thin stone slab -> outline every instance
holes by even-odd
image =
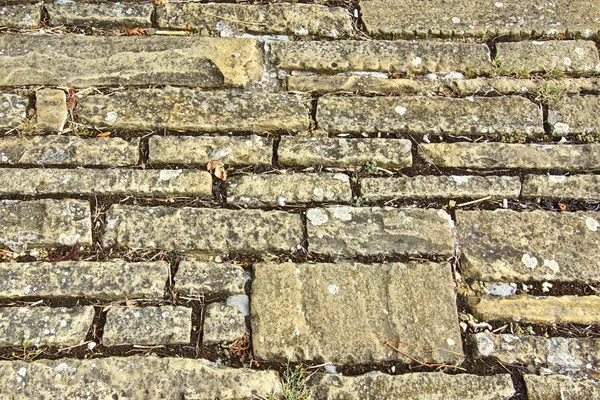
[[[103,240],[104,247],[125,246],[132,248],[158,248],[168,250],[178,250],[198,252],[212,252],[223,253],[227,252],[280,251],[290,252],[297,249],[303,240],[301,215],[277,211],[212,209],[208,208],[192,208],[152,207],[113,205],[108,211],[106,217],[106,228]]]
[[[428,400],[435,399],[458,400],[468,399],[479,400],[494,400],[509,399],[515,392],[510,375],[506,374],[487,376],[480,376],[465,374],[452,375],[440,372],[413,372],[401,375],[389,375],[376,371],[357,376],[349,376],[325,374],[318,374],[309,382],[309,390],[313,400],[335,400],[340,399],[351,400],[374,399],[386,399],[390,398],[401,399]]]
[[[92,227],[90,204],[86,201],[69,199],[59,200],[44,199],[46,200],[21,201],[17,200],[0,200],[0,247],[7,247],[14,251],[19,252],[29,249],[38,248],[51,248],[59,246],[73,246],[77,244],[84,246],[91,246],[92,242],[91,225]]]
[[[244,206],[256,207],[263,206],[284,206],[290,204],[323,203],[350,203],[352,199],[352,191],[350,185],[350,176],[343,174],[333,174],[321,173],[319,174],[283,174],[239,175],[230,177],[227,182],[227,202]]]
[[[559,375],[542,376],[526,374],[523,376],[529,400],[558,400],[562,399],[577,400],[583,400],[596,399],[600,398],[600,381],[593,379],[577,380],[572,377]]]
[[[219,294],[226,295],[245,294],[245,286],[250,277],[249,273],[244,270],[241,266],[230,263],[202,262],[194,262],[182,261],[179,264],[175,278],[174,291],[187,296],[197,296],[207,294]]]
[[[152,27],[152,20],[151,16],[154,11],[154,6],[150,3],[136,3],[132,2],[120,3],[116,2],[106,3],[95,3],[89,4],[77,2],[75,3],[54,3],[46,4],[45,7],[48,12],[51,25],[70,25],[87,26],[109,28],[133,28],[137,27],[146,28]]]
[[[226,165],[271,165],[273,150],[273,142],[271,138],[254,135],[244,136],[162,136],[154,135],[149,140],[149,153],[150,161],[154,164],[178,164],[205,165],[210,161],[220,161]]]
[[[287,90],[294,91],[310,92],[319,94],[323,94],[341,91],[354,92],[369,92],[386,93],[409,94],[424,94],[430,92],[441,92],[445,89],[442,83],[430,80],[394,79],[368,77],[357,75],[341,76],[343,75],[323,76],[314,75],[310,76],[291,76],[287,77]]]
[[[595,170],[600,168],[600,144],[576,145],[510,144],[495,142],[477,143],[461,142],[459,143],[435,143],[418,145],[419,154],[428,162],[440,167],[486,169],[507,169],[564,170],[570,171]]]
[[[515,96],[495,97],[474,97],[466,99],[421,96],[391,97],[354,97],[324,96],[319,99],[317,114],[318,127],[331,133],[397,133],[428,134],[479,135],[517,133],[529,136],[538,136],[544,133],[541,107],[522,97]]]
[[[261,263],[254,265],[251,302],[252,343],[255,356],[260,359],[278,361],[298,361],[309,360],[339,364],[354,364],[396,360],[411,363],[410,359],[386,345],[398,346],[404,352],[424,362],[460,363],[463,359],[461,339],[458,324],[454,287],[449,264],[419,263],[361,264],[350,262],[340,262],[328,264],[288,264]]]
[[[281,386],[277,372],[272,370],[259,371],[242,368],[231,368],[218,366],[213,362],[202,359],[142,356],[89,359],[91,360],[77,359],[37,360],[33,362],[17,361],[0,361],[0,386],[16,400],[36,398],[66,398],[70,399],[94,397],[100,399],[124,398],[134,400],[157,398],[172,400],[189,399],[207,400],[217,398],[223,400],[251,399],[256,395],[280,394]]]
[[[600,200],[600,175],[525,175],[523,182],[523,187],[521,195],[525,198],[545,198],[557,200],[566,199],[579,199],[589,201]]]
[[[305,103],[306,98],[301,94],[281,93],[216,91],[206,92],[182,88],[166,88],[164,89],[144,89],[131,92],[122,92],[110,95],[97,95],[86,97],[79,102],[80,111],[78,115],[82,122],[93,125],[132,130],[151,129],[169,129],[178,131],[235,132],[261,132],[273,130],[306,131],[310,125],[309,110]]]
[[[68,112],[66,102],[66,95],[63,90],[49,89],[43,89],[36,91],[36,103],[35,101],[36,111],[37,126],[41,131],[61,132],[67,120]]]
[[[213,303],[206,306],[204,317],[203,332],[202,341],[204,345],[213,345],[221,343],[230,343],[242,339],[245,334],[247,329],[244,314],[234,306],[224,303]]]
[[[600,279],[600,260],[597,256],[600,252],[600,212],[566,212],[562,213],[541,211],[519,212],[508,210],[487,211],[489,210],[467,211],[456,210],[457,229],[463,260],[463,266],[467,274],[474,278],[486,281],[512,280],[525,281],[555,280],[560,281],[593,282]]]
[[[45,136],[23,137],[7,137],[0,138],[0,165],[32,165],[53,166],[57,165],[74,166],[110,166],[115,167],[136,165],[139,159],[139,140],[133,140],[129,142],[120,138],[83,138],[75,136]]]
[[[252,5],[228,4],[171,3],[157,8],[157,23],[159,28],[201,31],[205,29],[209,31],[218,32],[223,36],[240,35],[246,33],[257,34],[280,35],[309,36],[329,38],[334,39],[353,35],[352,18],[346,9],[339,7],[330,7],[314,4],[294,4],[284,3]]]
[[[446,72],[454,71],[479,75],[489,73],[493,70],[488,47],[482,44],[458,43],[394,41],[342,41],[304,41],[272,42],[271,47],[271,57],[273,64],[279,68],[287,70],[304,70],[320,72],[369,71],[391,73],[420,74]]]
[[[59,35],[23,35],[5,34],[0,37],[0,48],[6,49],[0,56],[0,86],[43,85],[51,86],[72,85],[77,87],[129,85],[175,85],[212,88],[227,86],[243,86],[262,77],[262,59],[261,52],[255,39],[154,36],[136,36],[130,37]],[[30,72],[36,70],[35,75]]]
[[[600,108],[600,96],[585,95],[579,96],[580,95],[564,97],[561,100],[551,105],[548,112],[548,122],[552,129],[553,136],[580,135],[600,133],[600,123],[595,116]]]
[[[466,2],[459,0],[437,0],[424,2],[419,0],[360,0],[361,19],[370,35],[378,38],[419,37],[472,37],[488,39],[497,37],[522,38],[561,35],[572,37],[597,38],[600,31],[600,5],[592,0],[562,0],[541,4],[535,1],[505,2],[480,1]]]
[[[462,97],[473,95],[508,94],[527,94],[534,95],[542,101],[552,102],[555,98],[565,94],[577,94],[582,92],[595,93],[600,92],[600,79],[596,78],[569,78],[567,77],[559,79],[519,79],[499,76],[491,78],[457,79],[445,82],[445,85],[454,95]]]
[[[0,347],[15,346],[21,347],[30,346],[73,346],[83,343],[90,328],[94,317],[94,307],[90,306],[85,307],[63,308],[37,307],[8,307],[0,308]]]
[[[59,194],[105,195],[160,196],[212,196],[212,176],[205,170],[154,170],[108,169],[97,170],[89,169],[30,169],[0,168],[0,194],[10,195]]]
[[[365,177],[360,180],[361,196],[374,201],[394,199],[466,198],[479,198],[490,196],[495,199],[502,198],[519,198],[521,186],[519,177],[505,176],[459,176],[455,175],[449,176],[430,176],[420,175],[412,177],[373,178]]]
[[[26,117],[26,109],[29,102],[27,98],[23,96],[12,94],[0,94],[0,128],[12,128],[18,126],[23,123]]]
[[[19,4],[0,6],[0,26],[15,29],[32,29],[38,27],[41,23],[42,4]]]
[[[404,139],[376,139],[372,138],[358,139],[282,136],[278,149],[278,161],[283,166],[311,166],[320,165],[326,167],[361,167],[370,162],[375,162],[378,166],[386,168],[404,168],[412,166],[411,141]]]
[[[452,255],[454,251],[453,223],[449,214],[442,210],[412,208],[402,209],[387,207],[368,207],[332,206],[324,208],[311,208],[306,213],[309,250],[314,253],[343,256],[393,254],[410,255],[432,254],[437,255]]]
[[[107,312],[102,343],[107,346],[124,345],[136,345],[185,344],[191,342],[192,316],[192,309],[186,307],[161,306],[157,307],[110,307]]]

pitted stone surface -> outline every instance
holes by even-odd
[[[518,212],[507,210],[487,211],[489,210],[467,211],[456,210],[457,229],[463,260],[463,265],[467,274],[475,278],[487,281],[511,280],[528,281],[551,280],[585,282],[592,282],[600,279],[600,260],[597,256],[600,252],[600,214],[596,212],[567,212],[561,213],[540,211]]]
[[[45,7],[48,12],[51,25],[72,25],[102,27],[113,28],[132,28],[136,27],[149,28],[152,26],[152,21],[151,16],[154,11],[154,6],[150,3],[137,3],[131,2],[117,3],[99,3],[89,4],[77,2],[78,3],[61,3],[46,4]]]
[[[288,264],[260,263],[254,266],[255,277],[252,284],[251,311],[252,337],[254,354],[258,359],[284,361],[313,360],[337,364],[366,363],[388,360],[411,361],[385,344],[389,341],[402,341],[398,346],[421,361],[453,363],[462,361],[462,347],[458,324],[454,287],[449,264],[420,263],[364,264],[345,262],[326,264]]]
[[[394,79],[367,77],[356,75],[342,76],[338,75],[330,76],[315,76],[289,76],[287,79],[287,89],[290,91],[298,91],[311,92],[322,94],[340,91],[355,92],[371,92],[388,93],[411,94],[423,94],[429,92],[443,92],[444,88],[443,84],[439,82],[426,80],[420,81],[409,79]]]
[[[543,93],[576,94],[582,92],[600,92],[600,79],[596,78],[575,78],[547,79],[534,80],[532,79],[519,79],[507,77],[494,77],[492,78],[458,79],[445,82],[445,86],[453,93],[458,96],[502,94],[528,94],[537,96],[544,101]]]
[[[529,400],[558,400],[562,399],[577,400],[584,400],[600,398],[600,381],[593,379],[578,380],[572,377],[557,375],[543,376],[524,374],[524,379],[527,390]]]
[[[591,201],[600,199],[600,175],[525,175],[523,183],[522,196],[526,198],[532,198],[569,199],[579,199]]]
[[[0,26],[16,29],[32,29],[38,27],[41,23],[41,19],[42,5],[38,3],[39,4],[17,4],[4,6],[0,6]]]
[[[224,303],[213,303],[206,306],[204,320],[202,342],[206,345],[212,345],[222,343],[231,343],[242,338],[246,332],[247,329],[245,321],[245,315],[234,306]]]
[[[36,103],[35,101],[36,111],[37,125],[40,130],[54,132],[61,132],[67,120],[68,112],[66,102],[66,95],[63,90],[47,89],[42,89],[37,91],[36,92]]]
[[[0,200],[0,246],[9,248],[17,252],[35,248],[50,248],[60,246],[73,246],[77,244],[84,246],[90,246],[92,242],[91,226],[92,228],[90,204],[86,201],[69,199],[61,200],[46,199],[29,201],[9,200]]]
[[[583,134],[596,133],[600,133],[600,123],[596,117],[597,110],[600,109],[600,97],[588,95],[577,96],[565,97],[551,106],[548,112],[548,121],[552,128],[552,132],[554,136],[562,136]]]
[[[13,346],[24,347],[25,343],[30,346],[71,346],[83,343],[90,328],[94,317],[94,307],[86,306],[85,307],[63,308],[37,307],[6,307],[0,308],[0,347]],[[3,393],[7,387],[2,385]]]
[[[230,263],[202,262],[194,262],[182,261],[179,264],[175,279],[174,291],[189,296],[208,294],[223,294],[228,295],[245,294],[245,284],[250,279],[250,275],[241,266]]]
[[[27,98],[23,96],[12,94],[0,94],[0,128],[9,128],[16,127],[23,123],[26,116],[26,109],[29,102]]]

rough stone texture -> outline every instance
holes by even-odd
[[[208,294],[222,294],[226,295],[245,294],[245,284],[251,277],[241,266],[230,263],[202,262],[195,262],[181,261],[179,265],[175,278],[174,291],[189,296]]]
[[[8,307],[0,308],[0,347],[13,346],[24,347],[24,343],[35,346],[70,346],[83,343],[88,332],[91,327],[94,316],[94,307],[90,306],[85,307],[63,308],[37,307]],[[4,391],[7,386],[2,386]]]
[[[0,37],[0,48],[6,49],[0,56],[0,86],[42,85],[55,86],[71,85],[81,87],[100,85],[176,85],[198,87],[243,86],[262,77],[261,52],[255,39],[146,36],[125,37],[103,36],[50,35],[21,35],[5,34]],[[35,75],[30,72],[36,70]]]
[[[336,138],[304,137],[282,136],[278,149],[278,162],[284,166],[312,166],[319,165],[327,167],[361,167],[370,162],[375,162],[378,166],[386,168],[403,168],[412,166],[411,141],[403,139],[358,139]]]
[[[330,76],[289,76],[287,79],[287,90],[292,91],[314,92],[312,93],[322,94],[340,91],[355,92],[370,92],[387,93],[410,94],[421,94],[429,92],[442,92],[444,88],[442,83],[429,80],[396,79],[376,78],[357,75],[342,76],[338,75]]]
[[[16,195],[39,194],[70,194],[93,195],[113,195],[126,194],[136,196],[212,196],[212,177],[206,170],[156,170],[104,169],[100,170],[84,169],[28,169],[0,168],[0,194]]]
[[[600,79],[596,78],[566,78],[551,80],[518,79],[505,77],[495,77],[493,78],[457,79],[445,82],[445,86],[453,93],[458,96],[501,94],[526,94],[541,95],[540,100],[545,100],[543,94],[546,93],[576,94],[582,92],[600,92]]]
[[[251,207],[262,206],[283,206],[289,204],[296,204],[317,202],[348,203],[352,201],[352,194],[349,176],[344,174],[328,174],[324,173],[316,174],[302,174],[283,174],[239,175],[230,177],[227,182],[227,202]]]
[[[12,128],[21,124],[26,117],[26,108],[29,102],[27,98],[23,96],[12,94],[0,94],[0,128]]]
[[[594,170],[600,168],[600,144],[574,145],[509,144],[495,142],[479,143],[462,142],[458,143],[450,143],[420,144],[418,153],[427,161],[439,167],[489,169],[495,169],[499,168],[547,170],[551,169],[575,171],[584,170]]]
[[[553,135],[560,136],[596,133],[600,133],[600,124],[595,116],[600,108],[600,96],[583,95],[585,96],[562,97],[562,99],[549,107],[548,117],[548,121],[551,126]]]
[[[46,136],[24,137],[7,137],[0,138],[0,165],[40,165],[47,166],[58,165],[81,166],[131,166],[137,164],[139,157],[139,140],[133,140],[129,142],[120,138],[84,138],[73,136]]]
[[[460,36],[490,38],[506,36],[518,39],[525,37],[537,37],[547,35],[567,35],[571,37],[596,38],[600,29],[600,5],[593,0],[561,0],[548,3],[540,3],[528,1],[512,2],[497,2],[487,1],[465,2],[461,0],[437,0],[424,2],[419,0],[362,0],[360,4],[361,18],[369,34],[378,38],[426,36],[443,37]]]
[[[515,296],[501,299],[493,298],[481,298],[479,302],[472,306],[473,314],[483,320],[516,320],[528,323],[552,324],[559,323],[572,323],[590,325],[600,324],[600,296],[585,296],[581,297],[575,296],[542,297],[524,296]]]
[[[136,3],[132,2],[120,3],[103,3],[87,4],[78,2],[74,3],[45,4],[52,25],[74,25],[113,28],[133,28],[137,27],[148,28],[152,27],[152,21],[151,16],[154,11],[154,6],[149,3]]]
[[[4,6],[0,6],[0,26],[9,28],[20,29],[32,29],[38,27],[41,22],[42,5],[38,3],[39,4],[19,4]]]
[[[511,280],[528,281],[550,280],[588,282],[597,281],[600,277],[600,260],[597,256],[600,252],[600,214],[596,212],[567,212],[561,213],[541,211],[519,212],[508,210],[486,211],[488,210],[466,211],[456,210],[457,231],[463,257],[463,265],[467,274],[475,278],[487,281]]]
[[[388,360],[411,361],[385,344],[389,341],[403,341],[392,344],[421,361],[452,363],[462,361],[462,347],[458,324],[454,287],[449,264],[420,263],[362,264],[348,262],[329,264],[260,263],[254,266],[255,278],[252,283],[251,312],[252,335],[254,355],[259,359],[285,361],[313,360],[337,364],[366,363]]]
[[[149,140],[149,153],[150,161],[154,164],[195,164],[204,165],[210,161],[220,161],[227,165],[270,165],[272,161],[272,138],[254,135],[244,136],[161,136],[154,135]]]
[[[245,315],[234,306],[224,303],[214,303],[206,306],[203,329],[202,341],[204,345],[212,345],[225,342],[230,343],[242,338],[246,331]]]
[[[487,196],[494,198],[518,198],[520,193],[521,185],[519,177],[500,176],[431,176],[419,175],[414,177],[362,178],[360,182],[361,187],[360,191],[362,197],[375,201],[381,200],[414,198],[418,199],[439,198],[481,198]]]
[[[258,395],[266,395],[272,393],[280,393],[281,385],[276,371],[260,371],[238,368],[217,367],[215,363],[201,359],[163,358],[143,356],[100,358],[89,360],[67,359],[49,360],[0,362],[0,386],[16,400],[36,398],[62,398],[69,399],[94,397],[100,399],[124,398],[134,400],[142,400],[153,398],[176,400],[182,399],[209,400],[217,398],[223,400],[249,400]]]
[[[405,132],[415,134],[437,134],[476,135],[518,133],[533,137],[544,133],[541,107],[522,97],[511,96],[501,97],[481,97],[465,99],[420,96],[400,97],[352,97],[324,96],[319,99],[317,114],[318,127],[332,133],[372,133]]]
[[[275,4],[255,5],[221,4],[175,3],[162,6],[157,8],[157,23],[160,28],[206,30],[219,32],[221,36],[240,35],[244,33],[280,35],[311,36],[330,38],[348,37],[354,34],[351,17],[346,9],[339,7],[329,7],[313,4]]]
[[[21,201],[17,200],[0,200],[0,247],[7,247],[14,251],[19,252],[34,248],[50,248],[60,246],[73,246],[77,243],[82,246],[88,246],[92,245],[90,204],[86,201],[69,199],[61,200],[44,199],[46,200]]]
[[[130,263],[122,261],[93,262],[79,261],[65,261],[59,262],[0,263],[0,298],[15,298],[28,296],[45,297],[84,297],[108,299],[144,298],[155,299],[163,299],[165,283],[169,275],[169,265],[165,262],[142,262]]]
[[[526,175],[524,178],[522,191],[521,195],[526,198],[532,198],[567,199],[580,199],[588,201],[600,200],[600,175],[572,175],[568,176],[562,175]]]
[[[79,102],[80,109],[79,116],[83,122],[93,125],[109,126],[113,128],[139,130],[144,129],[168,129],[182,131],[186,130],[212,132],[235,131],[248,131],[261,132],[273,130],[306,131],[310,126],[309,111],[305,103],[306,98],[300,94],[282,93],[244,92],[240,94],[229,91],[220,91],[206,92],[180,88],[166,88],[164,89],[146,89],[130,92],[121,92],[110,96],[100,95],[86,97]]]
[[[464,374],[452,375],[439,372],[414,372],[407,374],[394,376],[376,372],[370,372],[363,375],[355,376],[349,376],[322,374],[315,376],[309,385],[313,400],[334,400],[341,399],[352,400],[375,399],[403,399],[426,400],[438,399],[457,400],[469,399],[478,400],[494,400],[509,399],[515,391],[513,387],[510,375],[506,374],[489,376],[480,376]]]
[[[161,306],[159,307],[110,307],[107,313],[102,341],[105,346],[142,344],[143,345],[166,344],[183,344],[191,342],[192,316],[192,309],[184,307]]]
[[[126,246],[130,248],[159,248],[167,250],[206,251],[212,252],[293,251],[300,245],[303,239],[301,215],[277,211],[212,209],[192,208],[149,207],[113,205],[106,214],[106,230],[103,238],[105,247],[116,246]]]
[[[428,42],[388,41],[292,41],[288,42],[275,42],[271,43],[272,61],[277,67],[288,70],[307,70],[321,72],[362,71],[389,72],[412,74],[420,74],[455,71],[476,74],[489,73],[493,70],[488,48],[481,44]]]
[[[389,254],[415,255],[424,254],[435,254],[452,255],[454,250],[453,223],[449,214],[442,210],[412,208],[402,209],[387,207],[370,207],[364,208],[345,206],[333,206],[324,208],[311,208],[306,212],[309,251],[324,254],[347,256]]]
[[[525,374],[524,379],[528,394],[528,400],[560,400],[564,399],[575,400],[583,400],[596,399],[600,398],[600,381],[591,379],[587,380],[575,380],[571,377],[558,375],[545,376],[541,376]]]
[[[43,89],[36,91],[36,109],[37,127],[42,131],[61,132],[66,122],[68,114],[66,103],[66,95],[64,91],[52,89]]]

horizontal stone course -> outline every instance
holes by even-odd
[[[600,199],[600,175],[526,175],[523,181],[522,196],[526,198],[531,198],[568,199],[581,199],[591,201]]]
[[[557,375],[543,376],[526,374],[523,376],[528,395],[529,400],[543,400],[564,398],[576,400],[585,400],[600,397],[600,381],[593,379],[578,380],[568,376]]]
[[[250,275],[241,266],[230,263],[202,262],[197,261],[195,262],[181,261],[178,266],[177,272],[175,276],[174,291],[187,296],[191,296],[209,294],[222,294],[226,295],[245,294],[245,284],[250,279]]]
[[[42,6],[39,4],[22,4],[0,5],[0,26],[16,29],[32,29],[38,27],[41,23]]]
[[[326,76],[320,75],[311,75],[309,76],[291,76],[287,77],[287,89],[290,91],[296,91],[311,92],[319,94],[331,93],[339,91],[356,92],[373,92],[386,93],[409,94],[421,94],[429,92],[442,92],[445,86],[439,82],[427,80],[399,79],[395,79],[368,77],[357,75],[351,75],[347,76],[339,75]]]
[[[595,133],[600,134],[600,124],[595,116],[596,112],[600,107],[600,96],[585,95],[579,96],[580,95],[564,97],[561,100],[556,102],[549,107],[548,116],[548,123],[551,125],[553,136],[558,136],[589,134]]]
[[[0,94],[0,128],[11,128],[16,127],[23,123],[26,117],[26,109],[29,102],[27,98],[23,96],[12,94]]]
[[[555,100],[555,97],[567,94],[576,94],[582,92],[600,92],[600,79],[596,78],[572,78],[566,77],[559,79],[521,79],[500,76],[489,78],[461,79],[451,80],[444,82],[444,86],[456,96],[485,95],[498,94],[528,94],[536,97],[545,102],[551,102]]]
[[[46,4],[45,7],[48,12],[51,25],[69,25],[88,26],[108,28],[133,28],[137,27],[146,28],[152,27],[152,20],[151,16],[154,11],[154,6],[149,3],[120,2],[110,3],[93,3],[89,4],[77,2],[78,3],[62,3]]]

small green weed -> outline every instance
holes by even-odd
[[[540,87],[536,90],[534,100],[539,103],[552,104],[556,103],[563,98],[564,92],[556,86],[552,84],[548,84]]]
[[[12,357],[24,361],[32,361],[45,350],[41,348],[33,348],[28,340],[23,340],[21,349],[19,348],[11,353]]]
[[[504,143],[521,143],[519,144],[525,143],[527,137],[526,135],[522,133],[512,132],[502,132],[497,135],[497,140]]]
[[[600,131],[596,131],[594,132],[589,132],[576,135],[576,137],[577,141],[587,143],[591,143],[600,142]]]
[[[309,395],[308,390],[306,386],[306,382],[308,378],[301,364],[294,367],[290,366],[288,362],[282,376],[282,396],[278,397],[274,394],[270,394],[257,398],[260,400],[275,400],[279,399],[288,400],[309,400]]]
[[[377,163],[374,161],[368,161],[363,167],[363,171],[368,174],[373,174],[377,172],[378,170]]]

